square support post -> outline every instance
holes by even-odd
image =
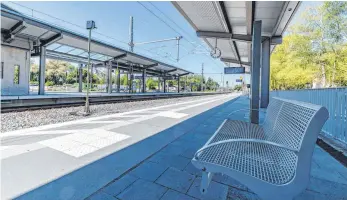
[[[166,93],[166,88],[167,90],[166,85],[166,79],[164,77],[163,82],[164,93]]]
[[[79,80],[79,87],[78,92],[82,92],[83,84],[83,80],[82,82],[83,76],[83,64],[80,64],[78,71],[79,77],[78,82]]]
[[[177,80],[178,89],[177,90],[179,94],[180,92],[180,75],[179,77],[178,75]]]
[[[142,92],[145,93],[146,91],[146,69],[143,70],[142,79]]]
[[[110,95],[112,92],[112,62],[108,62],[107,71],[108,71],[108,75],[107,78],[108,76],[107,83],[108,85],[107,90],[107,91]]]
[[[45,93],[45,80],[46,62],[46,47],[44,46],[40,46],[40,53],[39,70],[39,89],[38,94],[40,95],[44,95]]]
[[[251,95],[250,104],[251,108],[250,113],[250,117],[251,123],[259,124],[259,91],[260,79],[261,47],[261,33],[262,21],[254,21],[253,27],[252,44],[252,57],[251,78]]]
[[[118,73],[117,76],[117,91],[119,94],[120,90],[120,71],[118,68],[117,73]]]
[[[158,75],[158,92],[160,92],[160,87],[161,89],[160,84],[161,86],[160,78]]]
[[[261,76],[261,98],[260,107],[263,108],[267,108],[267,107],[269,103],[269,95],[270,83],[269,85],[270,77],[270,39],[266,39],[262,44],[262,57]]]

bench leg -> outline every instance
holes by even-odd
[[[201,182],[200,191],[203,195],[204,194],[206,193],[208,188],[213,176],[213,173],[208,172],[204,171],[202,173],[202,178]]]

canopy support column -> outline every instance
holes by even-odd
[[[179,94],[180,92],[180,75],[179,77],[178,75],[177,80],[178,89],[177,90]]]
[[[117,74],[118,72],[117,77],[117,91],[119,94],[120,90],[120,71],[121,70],[117,69]],[[117,65],[117,67],[118,67],[118,66]]]
[[[161,89],[160,84],[161,86],[160,78],[158,75],[158,92],[160,92],[160,87]]]
[[[267,108],[267,107],[269,103],[269,94],[270,84],[269,86],[270,78],[270,39],[266,39],[268,40],[263,41],[262,46],[262,57],[261,76],[261,98],[260,107],[263,108]]]
[[[146,69],[143,70],[142,79],[142,92],[145,93],[146,91]]]
[[[164,93],[166,93],[166,88],[167,90],[166,85],[166,79],[164,77],[163,81],[163,85]]]
[[[260,75],[261,47],[261,33],[262,21],[254,21],[253,27],[252,42],[252,57],[251,78],[251,103],[250,101],[251,109],[250,113],[251,123],[259,124],[259,90],[260,79]]]
[[[107,91],[110,95],[112,92],[112,62],[109,62],[107,68],[108,69],[107,72],[108,70],[107,77],[108,77],[107,80],[108,88],[107,86]]]
[[[79,87],[78,92],[82,92],[83,83],[82,78],[83,80],[83,64],[80,64],[78,71],[79,77],[78,81],[79,83]]]
[[[40,53],[39,70],[39,89],[38,94],[40,95],[44,95],[45,93],[45,80],[46,62],[46,47],[44,46],[40,46]]]

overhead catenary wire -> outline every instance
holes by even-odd
[[[161,13],[168,19],[172,22],[181,30],[189,36],[192,36],[188,33],[175,22],[168,16],[163,12],[156,6],[153,3],[149,2],[149,3]],[[171,26],[163,20],[157,15],[143,4],[138,1],[139,5],[140,4],[147,10],[155,16],[161,21],[164,23],[174,31],[179,34],[184,35],[182,34],[176,30]],[[195,48],[196,48],[201,45],[199,45],[195,46],[192,42],[188,40],[184,37],[183,39],[184,39],[189,43]],[[201,46],[208,52],[209,52],[209,48],[208,50],[202,43]],[[218,65],[215,60],[208,56],[216,65]],[[186,55],[184,55],[180,58],[188,56]],[[224,67],[223,65],[222,67]],[[200,42],[201,44],[201,41]],[[189,56],[189,53],[188,54]]]
[[[30,10],[34,13],[34,11],[43,15],[45,15],[54,19],[71,25],[81,29],[85,30],[85,28],[81,26],[64,20],[53,16],[40,11],[38,11],[29,7],[25,6],[15,2],[10,1],[8,2],[16,5]],[[101,33],[96,31],[93,31],[93,35],[95,32],[95,34],[100,35],[107,38],[124,44],[128,45],[128,42],[121,40],[118,39]],[[140,47],[136,47],[143,50],[144,50],[144,54],[148,55],[149,50],[145,48]],[[169,58],[168,57],[164,57],[159,54],[155,53],[153,53],[155,57],[159,57],[165,59]],[[45,20],[40,18],[40,20],[43,20],[49,23],[51,23],[53,22],[47,21]],[[170,58],[170,61],[174,61],[174,59],[172,58]],[[52,24],[58,25],[60,24],[58,24],[54,23]],[[34,17],[33,15],[32,17]]]

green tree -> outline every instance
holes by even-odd
[[[283,39],[283,43],[277,46],[271,57],[271,73],[270,84],[272,89],[294,89],[305,88],[308,84],[319,83],[324,87],[345,86],[347,81],[346,70],[347,28],[347,2],[324,2],[322,6],[314,8],[310,8],[303,14],[301,22],[296,23],[290,27],[289,32]]]

